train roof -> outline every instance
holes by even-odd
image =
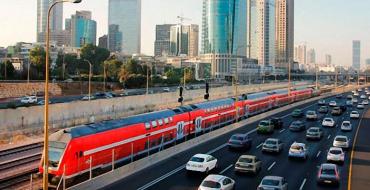
[[[234,102],[235,101],[231,98],[227,98],[225,99],[213,100],[205,102],[194,104],[196,107],[203,109],[214,107],[220,106],[222,105],[233,104]]]
[[[138,123],[142,123],[154,120],[159,118],[163,118],[175,116],[175,112],[171,110],[167,109],[168,110],[164,110],[153,112],[137,115],[124,118],[115,120],[104,121],[92,124],[90,124],[82,125],[70,128],[64,130],[65,132],[70,133],[72,138],[75,138],[88,135],[106,131],[127,126]]]

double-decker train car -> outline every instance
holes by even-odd
[[[157,150],[186,138],[190,135],[195,136],[214,129],[215,128],[225,126],[234,122],[238,119],[244,119],[262,112],[294,102],[309,98],[319,93],[310,88],[294,89],[289,95],[287,89],[263,92],[239,96],[237,102],[235,98],[227,98],[183,106],[172,109],[169,109],[137,115],[121,119],[100,122],[93,124],[83,125],[60,130],[49,137],[49,170],[50,182],[54,184],[58,183],[62,176],[67,179],[73,178],[93,170],[109,168],[112,164],[112,159],[116,163],[122,162],[145,155],[152,150]],[[44,172],[41,161],[39,168],[40,173]]]

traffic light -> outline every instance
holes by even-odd
[[[204,99],[207,100],[209,99],[209,85],[210,84],[206,83],[206,92],[204,96]]]
[[[179,95],[178,102],[181,103],[183,102],[183,96],[182,98],[183,92],[183,88],[184,87],[180,86],[179,91]]]

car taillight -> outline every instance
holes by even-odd
[[[336,173],[336,179],[339,179],[338,171],[334,172]]]
[[[320,178],[320,176],[322,169],[320,167],[317,177]]]

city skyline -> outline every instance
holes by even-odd
[[[361,65],[363,65],[365,59],[370,57],[370,37],[365,33],[370,24],[362,21],[370,20],[370,15],[366,14],[366,9],[370,4],[370,2],[360,1],[349,4],[342,0],[336,0],[334,5],[332,0],[324,1],[301,0],[295,2],[295,43],[306,42],[308,47],[315,48],[317,56],[317,61],[323,62],[325,59],[325,54],[330,54],[334,57],[333,64],[342,65],[351,65],[352,61],[351,50],[352,52],[352,40],[358,39],[362,41],[361,56]],[[156,1],[142,0],[142,30],[141,34],[142,40],[141,47],[141,52],[148,55],[153,55],[154,50],[155,30],[155,25],[164,23],[173,24],[179,23],[176,18],[181,12],[184,16],[193,19],[186,24],[197,24],[201,27],[202,9],[202,3],[198,0],[191,0],[185,3],[181,2],[166,0]],[[4,3],[0,3],[1,7],[0,16],[7,17],[12,13],[12,17],[4,21],[7,27],[3,28],[0,32],[0,46],[8,46],[20,41],[32,42],[36,41],[36,26],[37,16],[36,12],[37,5],[36,1],[18,0],[17,4]],[[77,10],[85,10],[92,11],[93,19],[97,21],[98,28],[97,33],[97,38],[108,33],[108,1],[88,0],[90,1],[83,1],[80,5],[74,6],[66,4],[64,8],[63,20],[67,18]],[[316,10],[317,4],[329,8],[324,12],[320,12]],[[171,7],[164,12],[158,11],[164,6]],[[16,8],[23,11],[16,12],[8,11]],[[26,32],[22,32],[25,28],[30,29]],[[360,30],[351,30],[356,27]],[[22,23],[21,25],[13,23]]]

